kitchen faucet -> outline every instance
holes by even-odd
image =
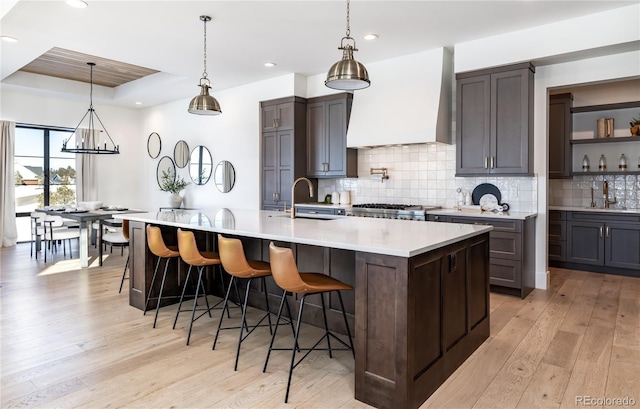
[[[617,199],[614,193],[614,197],[613,201],[610,201],[609,198],[608,182],[604,180],[603,185],[604,207],[605,208],[610,208],[610,204],[613,204],[617,203]]]
[[[297,183],[303,180],[306,181],[309,187],[309,192],[310,198],[312,198],[314,194],[313,186],[312,183],[308,178],[304,177],[299,177],[301,178],[296,179],[293,183],[291,191],[291,201],[292,199],[291,208],[291,218],[294,219],[295,217],[295,188]]]

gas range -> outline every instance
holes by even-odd
[[[390,219],[413,220],[426,221],[426,211],[441,208],[438,206],[426,206],[417,205],[395,204],[373,203],[369,203],[365,204],[354,204],[351,208],[347,210],[347,216],[382,218]]]

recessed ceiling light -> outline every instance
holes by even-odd
[[[267,67],[272,67],[276,66],[276,63],[271,62],[268,62],[264,63],[264,66]]]
[[[364,37],[365,40],[374,40],[378,38],[379,36],[376,34],[370,33],[372,34],[366,34]]]
[[[67,0],[66,3],[70,6],[77,8],[84,8],[88,7],[88,5],[85,1],[81,0]]]
[[[15,43],[19,41],[15,38],[10,36],[1,36],[2,41],[13,43]]]
[[[138,102],[135,102],[136,105],[142,105],[142,102],[136,101]]]

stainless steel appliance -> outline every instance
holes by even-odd
[[[366,204],[355,204],[346,212],[347,216],[380,218],[425,221],[426,219],[426,212],[429,210],[439,209],[441,206],[425,206],[417,205],[395,204],[373,203],[368,203]]]

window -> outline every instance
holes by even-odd
[[[75,176],[75,154],[60,152],[62,142],[70,136],[72,130],[24,125],[17,125],[15,132],[15,146],[14,155],[15,175],[16,211],[19,242],[31,240],[30,233],[30,213],[38,207],[60,205],[74,205],[76,201]]]

